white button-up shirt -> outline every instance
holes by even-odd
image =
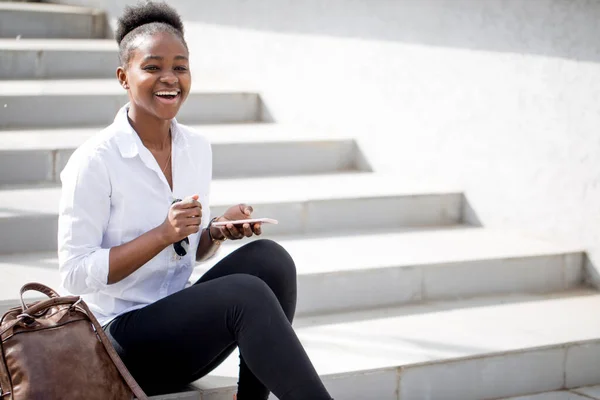
[[[212,157],[210,145],[204,137],[173,119],[171,126],[173,192],[155,159],[128,122],[126,105],[118,113],[113,124],[89,140],[74,152],[61,174],[62,190],[59,213],[58,244],[59,268],[63,291],[75,295],[81,295],[102,324],[125,312],[143,307],[184,288],[195,266],[195,256],[200,234],[189,236],[190,244],[187,256],[180,257],[175,253],[173,246],[169,246],[148,262],[123,280],[113,284],[107,284],[109,268],[109,252],[111,247],[127,243],[164,222],[173,199],[198,194],[203,209],[202,228],[206,227],[210,221],[209,190],[212,173]]]

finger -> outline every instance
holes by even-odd
[[[183,201],[179,201],[179,202],[174,203],[171,205],[171,209],[176,210],[182,210],[188,208],[189,208],[189,203],[184,203]]]
[[[201,217],[202,213],[201,209],[196,207],[196,208],[181,210],[176,210],[173,212],[175,219],[185,219],[195,217]]]
[[[232,224],[228,224],[227,227],[231,235],[231,238],[234,239],[239,239],[243,236],[236,227]]]
[[[198,207],[202,208],[202,204],[196,199],[190,197],[180,202],[174,204],[180,209],[185,209],[189,208]]]
[[[251,237],[253,234],[253,232],[249,224],[245,223],[247,224],[243,224],[243,235],[246,237]]]
[[[231,237],[229,237],[229,233],[227,229],[223,227],[217,227],[220,233],[217,237],[218,238],[223,238],[231,239]]]
[[[199,226],[201,223],[201,217],[190,217],[185,220],[185,225],[188,226]]]
[[[184,231],[186,232],[186,237],[192,234],[198,233],[200,229],[200,225],[190,225],[186,227]]]
[[[193,204],[193,206],[197,207],[201,209],[202,209],[202,205],[198,200],[194,200],[192,204]]]
[[[222,227],[220,229],[223,236],[230,240],[232,240],[236,239],[234,236],[226,226]]]
[[[192,207],[194,208],[188,208],[182,213],[188,217],[202,216],[202,208],[200,207]]]
[[[243,237],[243,235],[239,228],[236,226],[232,224],[228,224],[227,227],[234,238],[238,239],[242,237]]]
[[[251,215],[253,211],[253,207],[249,205],[243,204],[239,204],[239,208],[241,213],[247,216],[251,216]]]
[[[260,223],[255,223],[253,227],[253,231],[255,235],[261,235],[262,231],[262,224]]]

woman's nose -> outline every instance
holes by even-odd
[[[163,83],[171,84],[172,85],[177,83],[178,81],[178,79],[176,75],[172,72],[167,72],[160,77],[160,81]]]

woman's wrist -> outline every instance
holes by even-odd
[[[174,243],[170,238],[168,234],[167,230],[164,224],[162,224],[157,227],[154,230],[156,234],[158,240],[163,247],[166,247]]]
[[[227,239],[222,233],[221,230],[217,228],[212,226],[212,223],[219,220],[220,217],[214,217],[210,222],[207,228],[208,233],[209,237],[213,242],[217,241],[221,242]]]

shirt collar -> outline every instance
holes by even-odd
[[[121,155],[125,158],[132,158],[138,155],[140,146],[143,146],[140,138],[130,124],[127,115],[130,103],[126,103],[118,112],[113,123],[113,125],[117,132],[116,135],[116,141]],[[175,147],[186,146],[186,139],[175,118],[173,118],[171,122],[171,132],[173,139],[173,144]]]

